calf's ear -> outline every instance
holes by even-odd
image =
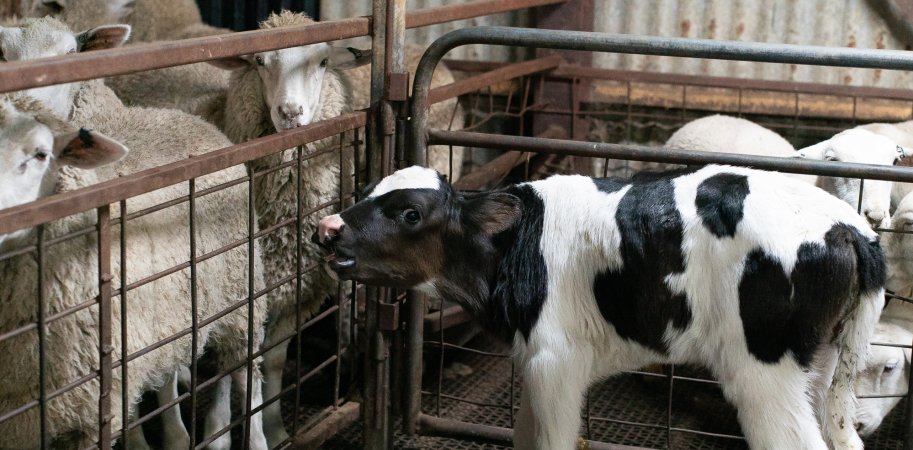
[[[486,234],[493,235],[505,231],[515,224],[520,218],[522,213],[521,200],[517,197],[507,193],[490,193],[467,200],[463,210],[464,217],[468,222],[473,224]]]

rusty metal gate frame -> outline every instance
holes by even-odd
[[[913,53],[888,50],[872,50],[677,38],[666,38],[599,33],[500,27],[478,27],[451,31],[431,44],[423,56],[416,73],[412,97],[406,164],[425,165],[428,145],[458,145],[559,155],[698,165],[711,163],[736,165],[793,173],[831,176],[904,182],[913,182],[913,168],[859,164],[668,149],[644,146],[585,142],[529,137],[496,135],[476,132],[436,130],[427,128],[430,95],[429,88],[433,70],[447,52],[462,45],[481,44],[715,59],[913,71]],[[500,444],[510,444],[513,429],[472,423],[424,414],[421,410],[421,390],[424,310],[422,295],[411,290],[407,294],[406,335],[406,379],[404,385],[410,387],[403,394],[405,432],[412,434],[446,437]],[[906,403],[905,450],[913,449],[913,378],[911,376]],[[590,441],[590,448],[617,449],[623,446]],[[913,300],[894,296],[908,302]]]

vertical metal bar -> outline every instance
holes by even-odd
[[[255,284],[255,266],[254,262],[255,248],[255,223],[253,177],[251,176],[248,185],[248,244],[247,248],[248,266],[248,295],[247,304],[248,308],[247,339],[247,357],[246,390],[244,414],[244,429],[242,435],[242,448],[246,450],[250,448],[250,430],[252,417],[251,413],[252,407],[253,367],[254,340],[255,328],[254,318]]]
[[[862,208],[862,201],[863,197],[864,183],[865,179],[861,178],[860,179],[860,187],[857,205],[857,214],[861,214]]]
[[[195,179],[190,179],[188,183],[189,195],[189,218],[190,276],[191,288],[190,292],[191,308],[191,366],[190,409],[191,413],[189,434],[192,448],[196,447],[196,428],[197,423],[196,416],[198,404],[198,365],[199,325],[197,285],[197,258],[195,217],[196,213],[196,194]]]
[[[296,339],[301,328],[301,306],[304,300],[303,295],[303,287],[301,282],[302,272],[302,254],[303,248],[302,237],[303,213],[301,204],[303,195],[302,171],[303,167],[303,147],[299,145],[296,149],[296,163],[297,167],[296,186],[296,254],[295,271],[296,275],[295,286],[295,296],[296,300],[295,313],[295,333],[288,339]],[[296,345],[295,364],[295,396],[294,400],[295,408],[293,416],[293,434],[298,431],[298,418],[300,409],[301,383],[300,379],[301,361],[301,345]]]
[[[671,449],[672,447],[672,408],[673,402],[674,372],[674,364],[670,364],[669,367],[669,376],[668,374],[669,381],[667,413],[667,422],[666,427],[667,443],[666,448]]]
[[[742,87],[739,87],[737,92],[738,92],[737,116],[737,117],[741,118],[743,113],[742,111],[743,95],[743,91]]]
[[[913,376],[910,376],[908,380],[908,391],[905,402],[905,419],[906,423],[905,429],[903,450],[913,450]]]
[[[105,205],[97,209],[97,222],[98,238],[97,242],[99,301],[99,396],[98,402],[99,438],[99,448],[106,449],[111,447],[111,389],[113,373],[112,355],[113,351],[112,338],[112,316],[111,293],[112,276],[111,255],[111,232],[110,205]]]
[[[39,399],[40,445],[42,450],[49,448],[50,439],[48,435],[47,408],[47,335],[46,311],[44,286],[45,232],[45,224],[37,226],[37,303],[38,321],[37,325],[39,354]]]
[[[122,411],[121,444],[124,450],[129,450],[129,439],[126,438],[129,424],[129,402],[127,396],[129,385],[129,375],[127,357],[129,349],[127,345],[128,340],[127,295],[126,291],[127,283],[126,227],[127,211],[126,199],[119,202],[120,214],[120,236],[119,240],[120,250],[120,265],[119,269],[120,277],[120,304],[121,354],[121,389]]]

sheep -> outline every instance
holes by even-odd
[[[863,129],[846,130],[820,143],[795,151],[789,143],[772,131],[746,120],[722,115],[712,115],[689,122],[671,136],[665,145],[670,148],[782,157],[800,157],[823,160],[890,165],[907,156],[906,152],[891,139]],[[864,186],[860,213],[875,227],[886,228],[890,226],[890,202],[892,183],[869,179]],[[815,177],[787,174],[792,177],[816,184],[855,207],[859,204],[860,180],[834,177]]]
[[[145,42],[182,39],[228,33],[229,29],[211,26],[203,22],[199,9],[194,0],[35,0],[30,15],[38,16],[53,15],[74,29],[90,28],[103,23],[125,22],[131,25],[134,31],[133,41]]]
[[[107,133],[130,146],[135,152],[118,166],[120,176],[200,153],[228,146],[232,143],[213,126],[194,116],[176,110],[125,107],[112,91],[98,80],[74,84],[58,93],[60,106],[65,109],[60,116]],[[80,38],[86,48],[98,48],[104,45],[116,45],[121,43],[129,33],[130,27],[123,25],[101,26],[75,36],[57,20],[49,18],[24,20],[20,28],[0,28],[0,45],[9,40],[8,36],[29,36],[16,42],[21,47],[29,50],[9,56],[27,56],[52,44],[60,52],[69,52]],[[226,426],[230,419],[230,411],[213,409],[207,418],[207,434]],[[227,397],[231,380],[226,377],[219,382],[217,395]],[[187,433],[179,419],[166,424],[166,430],[175,429],[175,434]],[[230,445],[230,436],[226,434],[213,444],[217,448]],[[252,441],[263,440],[259,425],[251,437]],[[246,322],[236,322],[237,326],[246,327]],[[235,331],[246,334],[245,327]],[[112,40],[112,35],[124,38]]]
[[[913,236],[903,233],[913,231],[913,195],[907,195],[898,205],[892,217],[892,225],[894,232],[884,233],[881,238],[887,264],[886,289],[909,297],[913,286]],[[907,392],[910,362],[910,350],[896,347],[872,346],[872,355],[867,365],[857,376],[856,395],[899,395]],[[872,341],[877,342],[904,345],[913,344],[913,305],[898,299],[889,302],[883,311]],[[884,418],[901,400],[897,397],[860,399],[856,427],[863,436],[873,434]]]
[[[2,176],[3,208],[95,184],[124,172],[155,166],[159,158],[148,158],[95,130],[75,131],[31,98],[23,97],[4,102],[1,127],[6,173]],[[130,354],[185,329],[190,323],[189,268],[128,292],[129,305],[127,350]],[[187,205],[168,209],[127,222],[128,284],[187,261],[189,242]],[[49,323],[47,339],[47,386],[50,392],[93,371],[98,364],[98,311],[93,306]],[[49,315],[96,297],[96,283],[86,283],[99,277],[94,233],[46,247],[44,281]],[[260,265],[258,253],[248,256],[243,246],[197,264],[197,300],[200,319],[212,316],[246,297],[248,264]],[[125,389],[131,415],[143,391],[158,388],[183,365],[190,365],[191,337],[187,336],[128,363],[130,380],[124,387],[120,369],[113,372],[112,429],[122,427],[120,389]],[[97,436],[98,382],[93,380],[48,402],[49,432],[57,444],[85,449]],[[246,234],[246,215],[234,208],[245,201],[244,189],[225,189],[197,199],[196,225],[198,254],[208,253]],[[0,410],[7,411],[33,400],[37,391],[37,337],[33,332],[0,342]],[[37,320],[34,302],[37,279],[35,260],[27,254],[0,261],[0,281],[5,308],[0,316],[0,332],[6,332]],[[241,308],[199,330],[199,345],[211,347],[222,368],[244,362],[247,354],[247,308]],[[38,448],[38,411],[37,407],[0,424],[1,448]],[[187,185],[179,184],[128,200],[128,213],[187,195]],[[93,225],[93,210],[49,223],[44,227],[46,236],[58,236]],[[239,166],[197,179],[197,187],[202,190],[246,175],[244,169]],[[113,359],[121,359],[120,297],[112,299]],[[34,240],[34,229],[2,237],[2,252]],[[262,338],[263,305],[257,302],[254,309],[255,329],[250,331],[256,346]],[[258,415],[252,419],[252,448],[266,448]],[[251,394],[254,407],[262,402],[259,372],[255,372]],[[232,374],[240,391],[246,391],[246,368]],[[121,286],[119,258],[112,259],[113,286]],[[113,254],[119,254],[119,228],[112,230]],[[161,124],[158,132],[168,137],[179,125]],[[201,121],[194,131],[205,134],[215,130]],[[190,146],[160,147],[174,154]],[[164,139],[163,145],[175,144]]]
[[[133,26],[132,41],[137,42],[185,38],[227,33],[227,29],[212,27],[201,22],[199,10],[192,0],[142,0],[131,2],[120,0],[61,0],[38,2],[31,13],[37,16],[52,15],[73,29],[85,29],[108,23],[126,21]],[[109,78],[106,82],[128,106],[141,106],[178,109],[201,117],[221,128],[225,94],[228,84],[228,74],[206,63],[199,63],[119,76]]]
[[[103,25],[74,34],[66,25],[54,19],[48,18],[37,19],[26,18],[11,26],[0,26],[0,55],[4,61],[26,60],[120,46],[130,37],[130,27],[122,25]],[[40,100],[59,117],[68,117],[71,107],[71,103],[77,84],[70,83],[26,90],[25,93]]]
[[[910,349],[897,347],[872,345],[871,354],[865,368],[857,376],[854,392],[860,397],[872,395],[888,397],[874,398],[859,398],[855,426],[862,437],[872,435],[878,428],[883,420],[900,401],[902,397],[893,397],[906,394],[910,372]],[[873,343],[883,343],[909,346],[913,340],[913,335],[909,328],[882,319],[876,326],[872,339]]]
[[[327,250],[327,264],[341,279],[401,289],[414,288],[459,304],[493,333],[513,342],[513,354],[524,383],[513,437],[516,449],[573,449],[580,427],[582,401],[587,387],[598,379],[654,363],[702,364],[720,381],[724,394],[734,405],[750,448],[861,449],[863,443],[853,427],[856,404],[852,389],[857,370],[864,365],[872,332],[884,302],[885,262],[875,233],[853,208],[816,187],[775,173],[739,167],[708,165],[701,168],[641,174],[630,179],[557,176],[482,193],[458,192],[435,171],[417,166],[402,169],[378,182],[357,204],[320,220],[312,238]]]
[[[904,122],[890,124],[886,123],[874,123],[857,126],[856,128],[868,130],[887,137],[895,141],[897,144],[906,149],[913,149],[913,121],[906,121]],[[895,182],[892,186],[891,198],[892,206],[896,207],[905,196],[913,191],[913,183],[905,183]]]
[[[358,63],[346,49],[336,50],[322,43],[219,61],[222,67],[233,67],[226,99],[224,132],[233,142],[240,143],[265,135],[337,116],[351,110],[350,88],[338,68]],[[279,395],[282,385],[282,371],[285,365],[288,338],[296,334],[296,296],[295,283],[286,283],[267,294],[269,306],[267,333],[264,346],[277,345],[264,354],[264,398],[267,402]],[[254,178],[254,201],[261,229],[296,217],[297,184],[294,170],[286,168]],[[341,166],[339,156],[331,152],[308,159],[302,163],[302,173],[298,175],[303,185],[299,206],[305,212],[328,202],[336,197],[341,176],[352,171],[351,160]],[[260,238],[267,284],[271,285],[294,271],[296,266],[296,226],[284,226]],[[337,283],[329,273],[319,269],[301,274],[301,290],[307,296],[299,303],[304,321],[314,315],[325,298],[336,291]],[[272,448],[288,438],[282,419],[278,400],[264,408],[264,425],[268,444]],[[305,15],[285,11],[269,16],[260,26],[265,29],[314,23]],[[250,169],[258,173],[295,158],[295,151],[291,149],[247,163]],[[308,62],[297,66],[314,76],[297,78],[291,82],[276,85],[284,66],[280,63],[289,59]],[[320,251],[304,244],[301,261],[302,268],[321,260]],[[338,138],[333,137],[306,145],[303,151],[307,154],[338,145]],[[305,217],[301,227],[316,226],[316,218],[310,215]],[[320,91],[319,97],[300,95],[310,91]]]

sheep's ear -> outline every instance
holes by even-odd
[[[131,29],[130,25],[120,24],[114,25],[105,25],[89,29],[80,33],[76,37],[79,52],[108,49],[122,46],[128,39],[131,33]]]
[[[53,14],[59,14],[65,9],[67,4],[66,0],[41,0],[40,4],[49,11]]]
[[[831,144],[830,140],[826,140],[813,145],[798,150],[796,157],[818,160],[824,160],[828,150],[830,148]]]
[[[247,56],[237,56],[218,59],[207,61],[210,64],[218,68],[225,70],[235,70],[251,66],[251,62]]]
[[[464,219],[473,224],[486,234],[493,235],[507,230],[520,219],[522,212],[521,202],[519,198],[511,194],[495,192],[478,196],[467,200],[463,208]]]
[[[372,54],[372,50],[362,50],[351,47],[341,47],[331,46],[329,58],[331,67],[338,69],[349,69],[370,63]]]
[[[128,149],[122,144],[113,139],[102,134],[82,127],[80,130],[60,135],[55,138],[55,145],[54,154],[59,164],[66,165],[82,169],[91,169],[109,164],[120,160],[128,153]]]

